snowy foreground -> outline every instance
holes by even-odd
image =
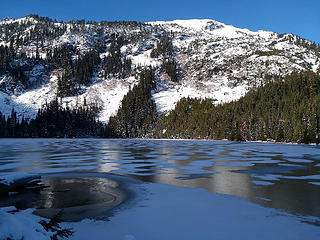
[[[32,239],[43,240],[50,239],[53,233],[45,231],[43,227],[39,223],[42,219],[39,217],[32,214],[32,209],[26,209],[28,210],[18,212],[14,214],[8,213],[7,211],[15,210],[15,208],[8,208],[4,208],[0,209],[0,240],[7,239],[25,239],[23,240]]]
[[[313,217],[296,216],[277,210],[260,206],[229,195],[213,194],[202,189],[178,187],[163,184],[138,182],[140,183],[130,183],[129,188],[138,194],[133,200],[117,209],[107,221],[86,219],[80,222],[72,223],[63,223],[61,228],[72,228],[74,235],[69,239],[121,239],[125,240],[142,239],[239,239],[320,239],[320,227],[310,224],[320,220]],[[0,239],[19,239],[23,236],[24,240],[39,239],[50,239],[50,233],[46,233],[37,222],[41,219],[31,214],[31,210],[21,211],[13,215],[0,210]]]

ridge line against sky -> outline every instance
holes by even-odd
[[[124,0],[120,1],[100,0],[57,0],[53,1],[33,0],[12,0],[1,3],[0,14],[1,19],[7,17],[16,18],[20,18],[30,14],[38,14],[38,15],[64,21],[82,19],[96,21],[106,20],[107,21],[123,21],[132,20],[142,22],[161,20],[190,19],[212,19],[230,25],[241,28],[246,28],[253,31],[264,30],[282,33],[292,33],[317,43],[320,44],[320,0],[307,0],[303,1],[293,0],[271,0],[267,1],[255,0],[211,0],[199,0],[195,1],[187,0],[178,0],[174,1],[170,0],[154,1],[141,0],[135,1]]]

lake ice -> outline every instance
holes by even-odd
[[[320,150],[319,146],[307,145],[264,143],[243,143],[223,141],[161,140],[85,139],[0,139],[0,182],[8,182],[22,174],[40,174],[43,178],[76,173],[77,177],[100,174],[122,175],[121,183],[135,195],[117,207],[104,219],[85,219],[79,222],[62,224],[67,227],[72,227],[75,232],[71,239],[243,239],[318,239],[320,235],[320,208],[319,204],[320,194]],[[8,234],[7,223],[0,225],[0,234]],[[4,210],[0,210],[0,224],[7,214]],[[1,198],[0,206],[8,205],[9,199]],[[12,221],[17,222],[24,218],[17,215]],[[15,228],[17,234],[27,230]]]

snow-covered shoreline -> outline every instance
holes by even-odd
[[[151,239],[157,240],[168,239],[240,239],[280,239],[285,240],[316,239],[320,238],[320,228],[314,225],[319,222],[320,218],[304,216],[295,216],[282,211],[263,207],[229,195],[213,194],[201,189],[170,186],[165,184],[144,183],[130,187],[141,196],[135,203],[121,207],[110,217],[108,221],[85,219],[80,222],[61,223],[62,228],[71,228],[74,233],[69,239],[79,240],[96,239],[144,240]],[[44,232],[38,222],[42,219],[32,214],[32,208],[12,214],[0,209],[0,239],[10,238],[20,240],[23,235],[24,240],[43,239],[50,239],[52,233]]]
[[[39,222],[45,219],[32,214],[33,209],[29,209],[21,211],[15,211],[14,212],[15,208],[0,208],[0,240],[4,239],[21,240],[21,239],[28,240],[50,240],[54,233],[46,231],[43,227]]]

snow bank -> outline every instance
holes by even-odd
[[[39,222],[39,221],[43,219],[39,217],[32,214],[33,210],[29,209],[22,211],[17,212],[13,214],[8,212],[8,210],[0,208],[0,239],[25,240],[50,240],[54,233],[50,232],[46,232],[43,227]]]

